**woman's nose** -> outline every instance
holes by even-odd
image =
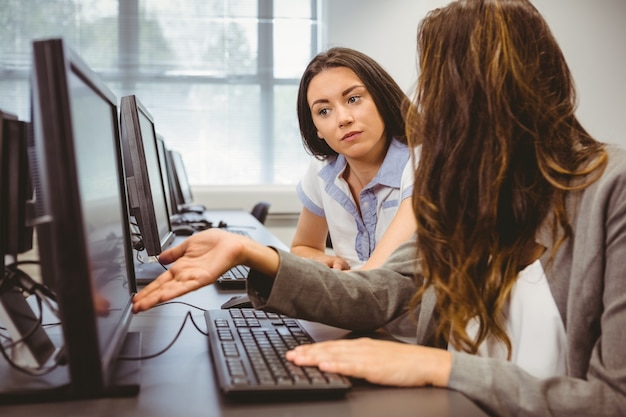
[[[348,126],[352,124],[354,120],[350,111],[346,109],[343,109],[338,112],[338,123],[339,127],[344,127]]]

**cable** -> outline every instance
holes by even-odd
[[[12,360],[7,351],[13,349],[20,343],[24,342],[30,337],[42,326],[48,326],[52,324],[43,325],[43,310],[42,305],[46,299],[41,293],[50,291],[48,289],[42,290],[38,287],[44,287],[39,284],[34,282],[30,276],[18,269],[12,263],[11,268],[5,268],[5,275],[0,285],[0,287],[12,285],[16,288],[28,292],[35,297],[38,309],[38,315],[32,327],[18,340],[14,340],[10,337],[5,335],[0,335],[4,339],[10,343],[0,343],[0,354],[12,368],[22,373],[32,376],[42,376],[48,374],[58,367],[61,363],[59,354],[56,356],[56,360],[51,366],[40,368],[29,368],[19,365]],[[15,278],[20,275],[16,273],[17,271],[24,276],[19,279]]]
[[[28,274],[17,266],[30,264],[39,265],[38,261],[27,260],[25,261],[17,261],[5,266],[3,278],[0,282],[0,292],[3,288],[10,287],[29,294],[35,297],[38,310],[38,314],[31,328],[17,340],[13,340],[10,336],[2,335],[2,338],[10,343],[0,343],[0,353],[12,368],[22,373],[32,376],[40,376],[48,374],[58,367],[62,362],[62,355],[56,355],[55,361],[51,366],[39,368],[28,368],[17,364],[10,357],[7,351],[14,348],[20,343],[24,342],[36,332],[40,327],[54,325],[58,325],[58,323],[52,324],[43,324],[43,303],[58,318],[60,317],[58,311],[57,306],[51,303],[56,303],[56,295],[47,287],[37,282]]]
[[[57,306],[52,304],[51,301],[56,302],[56,294],[46,286],[35,281],[29,274],[18,268],[19,265],[40,265],[40,261],[27,260],[25,261],[15,262],[5,267],[5,276],[0,286],[5,285],[11,285],[28,293],[28,294],[36,296],[39,301],[43,301],[50,310],[56,317],[60,317]]]
[[[168,269],[165,264],[161,263],[161,262],[158,257],[159,256],[155,257],[157,262],[159,263],[164,270],[165,271],[169,270]]]
[[[171,348],[177,340],[181,334],[186,324],[188,319],[190,320],[198,332],[208,337],[208,331],[201,329],[196,322],[192,315],[191,311],[187,311],[185,315],[182,323],[172,341],[171,341],[162,349],[152,354],[135,357],[122,356],[118,357],[118,360],[131,361],[152,359],[159,356],[163,354]],[[154,308],[170,304],[182,304],[202,311],[206,311],[206,310],[188,303],[177,301],[171,301],[156,305]]]

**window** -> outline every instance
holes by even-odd
[[[296,184],[310,160],[301,143],[296,112],[296,98],[299,79],[307,63],[318,51],[320,5],[318,0],[187,0],[180,2],[136,0],[4,0],[0,12],[0,108],[17,114],[24,119],[29,119],[29,80],[31,43],[33,39],[62,36],[105,81],[118,97],[135,93],[154,116],[157,131],[163,135],[169,147],[179,150],[183,156],[192,184]]]

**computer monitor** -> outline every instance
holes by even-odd
[[[173,242],[175,236],[172,231],[165,187],[161,172],[161,166],[153,117],[135,95],[122,97],[120,107],[120,123],[122,146],[130,214],[134,219],[141,233],[143,246],[148,256],[157,256]]]
[[[30,212],[33,199],[33,190],[29,173],[27,149],[27,123],[18,119],[15,115],[0,110],[0,250],[3,266],[5,262],[5,256],[16,259],[17,255],[33,249],[33,228],[28,222],[27,212]]]
[[[166,200],[170,215],[175,215],[178,211],[173,194],[172,184],[173,172],[172,163],[169,157],[169,152],[163,136],[157,133],[157,147],[158,153],[162,176],[164,183]]]
[[[35,221],[42,280],[55,293],[62,333],[62,363],[45,375],[27,376],[13,370],[0,369],[0,402],[39,401],[138,395],[138,361],[118,361],[118,355],[140,356],[140,334],[128,331],[131,319],[134,273],[118,124],[117,99],[102,81],[62,39],[33,41],[33,67],[32,71],[34,139],[30,150],[34,155],[31,171],[36,199],[36,216]]]
[[[32,213],[33,191],[30,179],[27,148],[27,133],[30,125],[23,121],[18,120],[16,116],[0,110],[0,253],[2,257],[3,277],[0,281],[0,322],[4,335],[11,342],[3,341],[0,349],[7,362],[16,366],[35,370],[45,364],[55,352],[56,348],[41,325],[39,315],[34,312],[25,297],[24,288],[32,291],[32,282],[27,274],[20,269],[18,255],[33,249],[33,228],[30,224],[29,214]]]
[[[190,211],[202,213],[206,210],[206,206],[195,204],[194,205],[193,196],[187,174],[186,168],[183,160],[182,155],[179,151],[170,149],[169,154],[172,162],[173,172],[173,194],[177,209],[177,212],[186,212]]]

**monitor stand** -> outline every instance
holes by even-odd
[[[27,375],[10,367],[7,363],[0,358],[0,405],[51,402],[78,400],[89,398],[124,397],[132,397],[138,395],[140,388],[140,370],[141,360],[117,360],[110,371],[110,383],[100,391],[91,396],[77,395],[72,388],[69,378],[69,371],[67,365],[61,365],[49,373],[38,376]],[[139,358],[141,354],[141,334],[137,332],[128,332],[119,354],[119,358]],[[56,335],[60,339],[60,335]]]
[[[143,262],[145,263],[135,262],[135,276],[136,286],[144,286],[148,284],[153,281],[166,270],[163,265],[158,262]]]
[[[0,287],[0,325],[5,327],[13,344],[10,348],[11,357],[7,358],[17,366],[32,369],[43,367],[55,352],[56,348],[43,328],[39,319],[34,313],[21,291],[5,281]],[[2,354],[8,354],[4,350]]]

